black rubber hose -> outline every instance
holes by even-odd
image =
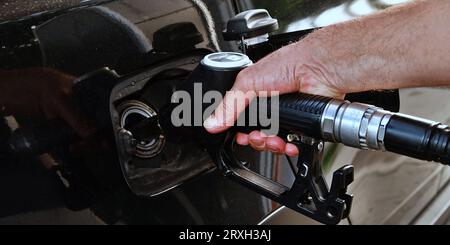
[[[316,138],[321,138],[321,118],[326,106],[332,98],[320,96],[298,93],[293,93],[291,94],[287,94],[277,97],[278,101],[278,108],[279,121],[274,114],[273,109],[273,106],[277,104],[273,102],[274,98],[269,98],[265,100],[267,103],[262,104],[264,100],[259,100],[257,106],[257,115],[251,115],[248,107],[246,110],[240,117],[245,116],[245,126],[240,126],[238,125],[233,128],[234,131],[239,132],[248,133],[254,130],[268,129],[271,125],[267,127],[262,125],[260,121],[261,117],[260,115],[261,111],[266,111],[268,118],[273,119],[279,122],[280,130],[283,132],[296,133]],[[257,125],[252,125],[249,119],[249,115],[258,118]]]
[[[389,151],[419,159],[430,161],[440,162],[447,165],[450,165],[450,128],[447,126],[439,123],[400,114],[397,114],[392,116],[386,127],[386,132],[384,140],[386,150]]]
[[[330,102],[331,98],[320,96],[304,94],[289,94],[280,96],[279,110],[280,122],[280,127],[291,132],[298,132],[311,137],[321,138],[321,118],[327,104]]]

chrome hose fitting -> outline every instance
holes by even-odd
[[[362,149],[378,150],[385,151],[384,143],[384,139],[386,127],[393,113],[384,110],[375,106],[359,103],[351,103],[347,101],[331,100],[326,107],[321,119],[322,136],[327,140],[334,142],[339,142],[345,145]]]

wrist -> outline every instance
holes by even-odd
[[[313,33],[302,41],[303,48],[310,51],[310,63],[318,72],[322,81],[339,93],[348,93],[365,91],[379,89],[387,89],[394,88],[398,85],[395,84],[397,75],[404,70],[398,65],[404,63],[399,60],[404,58],[400,52],[393,53],[393,50],[398,50],[392,42],[390,35],[383,26],[387,23],[382,23],[377,20],[367,18],[363,18],[355,21],[351,21],[327,27],[319,30]]]
[[[448,1],[437,2],[429,1],[419,1],[414,3],[391,8],[380,13],[355,20],[327,27],[313,33],[300,42],[304,49],[308,51],[315,67],[319,67],[321,75],[330,86],[341,92],[346,93],[380,89],[390,89],[417,86],[448,84],[448,75],[448,48],[448,27],[443,28],[445,22],[435,16],[449,16],[442,12],[450,9]]]
[[[341,97],[346,93],[350,92],[348,84],[349,80],[345,78],[347,74],[342,74],[343,70],[338,70],[336,52],[333,52],[332,47],[327,37],[330,33],[331,29],[322,29],[311,34],[296,44],[295,49],[300,51],[296,65],[295,71],[296,77],[299,82],[299,91],[306,93],[315,94],[332,97]]]

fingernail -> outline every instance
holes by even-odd
[[[207,129],[213,129],[218,127],[218,123],[216,118],[215,120],[215,118],[211,116],[212,117],[208,117],[204,122],[204,127]]]

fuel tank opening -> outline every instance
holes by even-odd
[[[118,107],[118,110],[120,114],[120,127],[129,132],[133,139],[132,142],[135,148],[134,155],[137,157],[146,159],[151,158],[159,154],[163,148],[165,141],[165,137],[159,124],[159,123],[156,111],[146,104],[140,101],[134,100],[122,102]]]

